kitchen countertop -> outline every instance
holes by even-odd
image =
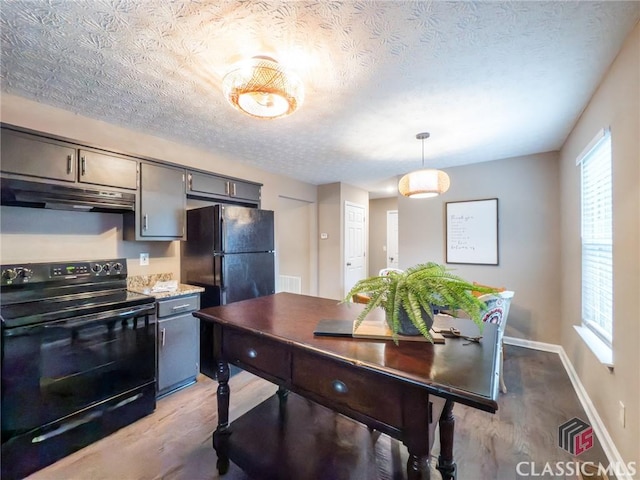
[[[186,284],[178,283],[176,290],[171,291],[153,292],[152,287],[159,281],[168,281],[173,280],[173,274],[169,273],[156,274],[133,276],[127,278],[127,289],[133,292],[153,296],[157,299],[165,299],[203,292],[205,288]]]

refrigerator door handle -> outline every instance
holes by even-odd
[[[224,252],[225,250],[226,227],[226,223],[224,220],[224,215],[220,215],[220,221],[219,219],[220,227],[220,251]]]

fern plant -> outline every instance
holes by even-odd
[[[472,290],[482,293],[496,293],[494,288],[475,285],[452,273],[445,266],[431,262],[414,266],[402,272],[391,271],[387,275],[371,277],[358,281],[348,293],[342,302],[348,302],[357,294],[364,294],[370,299],[356,319],[355,328],[357,328],[371,311],[379,307],[385,310],[386,318],[395,341],[400,330],[400,311],[404,310],[410,321],[423,336],[432,341],[429,330],[433,322],[433,306],[446,306],[453,310],[461,310],[467,313],[482,332],[483,328],[482,315],[486,305],[472,294]],[[424,318],[423,313],[429,316],[427,323]]]

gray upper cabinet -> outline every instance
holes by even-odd
[[[184,239],[186,212],[185,177],[185,170],[177,168],[147,163],[142,163],[140,167],[141,173],[141,178],[136,210],[135,214],[125,214],[124,231],[124,240],[173,240]]]
[[[103,186],[136,190],[137,186],[137,178],[138,164],[136,160],[86,149],[79,150],[77,146],[65,142],[14,131],[2,128],[1,141],[2,158],[1,171],[5,173],[35,177],[34,180],[41,179],[59,180],[73,183],[77,182]]]
[[[112,186],[122,188],[135,190],[137,187],[137,178],[138,162],[133,160],[88,150],[80,150],[79,155],[80,155],[79,182],[108,186]]]
[[[213,175],[190,171],[188,174],[188,188],[187,193],[197,197],[246,200],[255,203],[259,203],[261,194],[261,185],[249,182],[245,182]]]
[[[50,139],[44,139],[23,133],[2,129],[1,136],[1,143],[2,161],[0,165],[2,172],[72,182],[76,181],[77,151],[73,146]]]
[[[232,196],[237,198],[250,200],[254,201],[259,202],[261,198],[261,186],[257,184],[250,183],[237,181],[234,181],[230,184]]]

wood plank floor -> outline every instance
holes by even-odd
[[[456,437],[454,451],[460,480],[519,479],[516,466],[520,462],[535,462],[539,474],[546,462],[579,461],[608,463],[599,442],[576,459],[558,447],[558,426],[574,417],[588,421],[557,354],[506,345],[505,350],[505,378],[509,393],[500,395],[498,412],[494,415],[456,404]],[[222,478],[229,480],[251,480],[233,464],[228,474],[220,478],[215,468],[216,456],[212,448],[211,436],[217,422],[215,394],[216,383],[201,375],[197,383],[160,400],[154,413],[30,476],[28,480],[127,480],[150,479],[203,480]],[[276,386],[243,372],[231,378],[231,421],[276,392]],[[396,441],[382,434],[375,445],[379,479],[405,479],[406,449]],[[576,479],[576,476],[539,475],[535,478]],[[440,474],[433,467],[432,479],[441,479]],[[434,464],[440,446],[434,445]],[[531,472],[531,467],[527,466],[520,471]]]

